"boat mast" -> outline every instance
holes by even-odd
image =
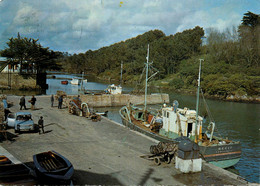
[[[83,89],[83,80],[84,76],[84,72],[83,70],[82,74],[81,87],[81,92]]]
[[[122,86],[122,73],[123,65],[123,61],[121,61],[121,73],[120,82],[120,86]]]
[[[146,110],[147,102],[147,88],[148,76],[148,72],[149,58],[149,43],[148,45],[147,55],[146,60],[147,58],[146,67],[146,74],[145,89],[145,105],[144,110]]]
[[[198,84],[197,93],[196,108],[196,118],[195,133],[195,141],[197,144],[198,140],[197,128],[198,126],[198,115],[199,109],[198,111],[199,107],[198,109],[199,105],[199,99],[200,83],[201,67],[201,62],[205,60],[203,59],[198,59],[200,60],[199,69]]]

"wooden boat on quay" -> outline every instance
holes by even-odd
[[[10,159],[5,156],[1,155],[0,158],[0,165],[12,164],[10,163],[13,163],[9,160]]]
[[[211,120],[205,132],[202,131],[203,118],[198,115],[199,95],[200,85],[200,69],[199,71],[198,89],[197,93],[196,110],[191,110],[187,108],[178,108],[178,103],[176,100],[172,106],[167,106],[165,105],[157,112],[148,111],[146,108],[146,100],[144,108],[140,108],[130,105],[122,107],[119,111],[123,124],[133,130],[137,131],[155,139],[164,142],[173,142],[177,138],[183,136],[188,137],[199,145],[200,153],[203,159],[208,162],[222,168],[230,167],[236,164],[240,160],[241,154],[241,145],[239,141],[234,141],[228,140],[218,136],[214,135],[215,129],[215,123]],[[147,61],[146,66],[148,72],[148,59],[149,55],[147,55]],[[200,64],[199,70],[201,67],[201,59]],[[148,48],[148,54],[149,54],[149,46]]]
[[[54,151],[47,151],[49,152],[44,152],[37,154],[33,156],[33,160],[34,162],[36,175],[41,179],[46,179],[56,181],[69,181],[71,178],[74,172],[74,170],[73,166],[68,159],[58,153]]]
[[[4,164],[0,165],[0,183],[4,185],[17,185],[24,184],[26,183],[31,185],[35,184],[33,175],[32,175],[31,171],[26,165],[22,164],[13,164],[9,163],[11,164]]]

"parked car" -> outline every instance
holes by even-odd
[[[36,129],[36,124],[34,124],[34,122],[32,118],[32,116],[30,112],[19,112],[15,113],[9,113],[7,117],[7,126],[13,128],[14,128],[15,132],[26,131],[32,131]]]

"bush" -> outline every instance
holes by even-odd
[[[212,74],[204,77],[204,81],[202,82],[202,86],[205,92],[206,92],[210,95],[217,95],[221,96],[234,95],[245,95],[247,94],[252,95],[256,93],[257,91],[255,83],[257,81],[255,78],[251,78],[243,74],[232,74],[234,75],[227,74],[223,75],[219,74]]]
[[[174,79],[170,81],[169,85],[175,89],[179,89],[183,87],[184,85],[184,81],[180,78],[174,78]]]

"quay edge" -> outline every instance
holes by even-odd
[[[115,95],[107,94],[95,95],[88,94],[84,95],[80,95],[81,100],[82,102],[86,102],[89,106],[94,107],[117,107],[126,105],[130,103],[136,105],[140,105],[144,104],[144,102],[145,96],[143,95],[120,94]],[[154,94],[147,95],[147,103],[150,104],[156,104],[169,103],[169,95],[167,94],[156,94],[158,93]],[[67,96],[66,104],[68,104],[71,98],[76,97],[76,96],[71,95],[67,95]]]

